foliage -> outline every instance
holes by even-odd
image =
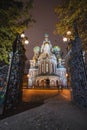
[[[24,0],[0,0],[0,62],[3,61],[6,63],[8,60],[8,55],[12,48],[12,44],[15,38],[17,33],[22,33],[28,26],[30,24],[28,23],[33,21],[32,17],[29,13],[29,12],[32,7],[32,2],[33,2],[32,0],[28,0],[25,2],[22,1]]]
[[[87,0],[66,0],[64,1],[59,3],[57,7],[56,6],[55,11],[56,15],[57,13],[58,21],[56,25],[56,32],[54,33],[59,34],[65,35],[68,30],[70,30],[72,33],[73,35],[73,21],[76,20],[77,22],[79,34],[81,38],[83,43],[83,48],[84,46],[86,50],[87,48]]]

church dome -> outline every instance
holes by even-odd
[[[40,47],[39,46],[35,46],[33,50],[35,52],[40,52]]]
[[[44,38],[45,36],[45,38],[41,47],[41,52],[44,53],[42,52],[46,53],[50,53],[52,48],[51,42],[50,41],[48,37],[48,34],[45,34]]]
[[[49,36],[46,32],[44,36],[47,37]]]
[[[66,68],[62,65],[58,65],[57,68],[61,69],[65,69]]]
[[[54,51],[52,52],[60,51],[61,50],[59,46],[54,46],[52,50]]]

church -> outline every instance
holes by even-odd
[[[34,55],[32,59],[33,60],[30,60],[29,76],[28,79],[28,88],[57,88],[61,86],[62,87],[66,87],[67,85],[66,68],[64,66],[64,62],[63,64],[64,59],[62,59],[61,52],[61,50],[59,46],[56,46],[52,47],[52,45],[49,39],[48,34],[45,34],[45,38],[43,42],[41,47],[38,46],[34,47],[33,52],[34,50]]]

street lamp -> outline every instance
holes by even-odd
[[[22,33],[21,33],[20,37],[21,35],[21,39],[22,38],[26,37],[25,36],[24,32]]]
[[[66,46],[67,53],[65,57],[67,63],[68,63],[68,59],[70,56],[72,44],[72,40],[71,37],[72,39],[72,34],[70,30],[66,32],[66,37],[63,37],[63,42],[67,43],[67,48]],[[66,75],[67,81],[67,87],[70,87],[70,78],[69,67],[67,65],[67,71]]]
[[[26,45],[30,44],[29,43],[28,39],[26,39],[25,42]]]
[[[67,31],[67,35],[70,36],[72,34],[71,31]]]
[[[63,37],[63,41],[66,42],[67,42],[68,39],[65,37]]]
[[[68,52],[70,52],[72,44],[73,38],[72,40],[72,35],[71,31],[67,31],[66,33],[66,37],[63,37],[63,42],[67,43],[68,44],[66,49],[67,49]]]
[[[70,41],[71,39],[71,33],[72,35],[71,31],[67,31],[66,36],[67,37],[63,37],[63,41],[66,42]]]
[[[27,75],[28,79],[30,76],[28,73]]]
[[[22,39],[22,43],[28,45],[29,44],[29,40],[28,39],[25,35],[23,31],[20,35],[20,36]]]

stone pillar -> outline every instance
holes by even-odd
[[[13,108],[17,106],[21,101],[22,97],[22,81],[24,80],[22,80],[24,72],[25,54],[24,56],[25,50],[22,44],[22,43],[21,39],[22,40],[20,37],[20,35],[18,35],[15,40],[13,44],[13,54],[11,63],[9,73],[9,75],[6,88],[5,100],[4,104],[4,108],[3,113],[7,113],[5,112],[8,111],[8,110]]]
[[[83,58],[82,49],[82,45],[81,40],[78,35],[78,31],[77,29],[76,22],[74,26],[75,32],[75,39],[72,41],[71,42],[72,47],[71,45],[71,50],[70,57],[68,63],[70,68],[71,82],[72,91],[72,95],[74,102],[76,102],[78,104],[87,108],[87,80],[85,67]]]

